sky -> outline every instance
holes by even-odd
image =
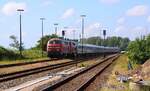
[[[84,17],[84,37],[86,38],[95,36],[99,36],[103,37],[102,32],[102,30],[106,30],[107,36],[106,34],[107,37],[112,36],[116,36],[127,37],[131,40],[135,40],[138,37],[140,37],[144,35],[148,35],[150,32],[150,0],[0,0],[0,45],[5,47],[8,48],[11,41],[9,37],[11,35],[15,35],[19,40],[19,12],[15,11],[18,9],[24,9],[24,12],[20,13],[22,14],[22,35],[23,35],[22,39],[24,44],[26,48],[34,47],[41,36],[41,22],[40,18],[43,17],[45,18],[44,23],[44,35],[54,34],[55,32],[54,28],[55,28],[54,24],[58,22],[58,29],[57,34],[61,36],[61,31],[64,30],[66,31],[66,36],[64,37],[68,38],[73,39],[73,35],[75,34],[75,38],[79,39],[79,37],[81,33],[81,15],[86,15],[86,17]]]

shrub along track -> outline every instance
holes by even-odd
[[[118,55],[114,55],[110,57],[109,57],[98,63],[85,69],[82,71],[80,71],[80,72],[70,76],[65,79],[62,80],[52,85],[45,88],[40,89],[43,91],[52,91],[50,90],[59,91],[83,91],[93,80],[94,79],[104,70],[118,57]],[[40,86],[39,88],[35,88],[35,90],[39,90]]]
[[[32,69],[22,71],[13,73],[0,75],[0,90],[2,89],[6,89],[20,84],[27,81],[32,80],[36,78],[44,76],[51,72],[55,72],[54,73],[59,71],[62,70],[67,69],[73,66],[77,63],[79,63],[90,60],[91,58],[84,60],[80,58],[75,61],[71,61],[63,63],[62,63],[51,65],[46,66]]]

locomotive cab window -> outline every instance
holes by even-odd
[[[59,44],[63,43],[59,40],[52,40],[54,41],[49,41],[49,44]]]

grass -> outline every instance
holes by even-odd
[[[41,52],[42,54],[41,50],[24,50],[23,53],[24,58],[31,59],[37,58],[41,58]],[[46,57],[46,54],[45,51],[43,56]]]
[[[37,60],[35,61],[39,60],[48,59],[46,56],[46,54],[44,51],[44,57],[41,57],[41,50],[30,49],[22,51],[23,56],[21,57],[20,58],[19,51],[14,51],[4,48],[0,46],[0,64],[11,64],[15,63],[26,62],[34,61]]]
[[[120,73],[121,74],[125,75],[128,74],[128,68],[127,67],[128,59],[126,55],[121,55],[112,65],[113,69],[112,67],[112,72],[111,73],[108,77],[107,81],[106,82],[106,86],[103,87],[99,90],[104,91],[129,91],[129,87],[128,84],[129,86],[128,82],[126,83],[121,83],[116,80],[116,76],[115,73],[116,71]]]

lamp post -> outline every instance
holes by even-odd
[[[21,12],[25,11],[23,10],[25,9],[17,9],[17,10],[19,13],[20,25],[19,23],[20,27],[20,43],[19,48],[21,58],[22,56],[22,30],[21,17]]]
[[[81,15],[82,21],[82,55],[83,53],[83,44],[84,32],[84,18],[87,16],[85,15]]]
[[[55,29],[55,33],[57,36],[57,29],[58,23],[54,23]]]
[[[41,46],[42,56],[43,58],[43,21],[46,19],[42,17],[43,18],[40,18],[42,26],[41,30],[42,30],[41,34],[42,32],[42,38],[41,39],[42,43]]]

